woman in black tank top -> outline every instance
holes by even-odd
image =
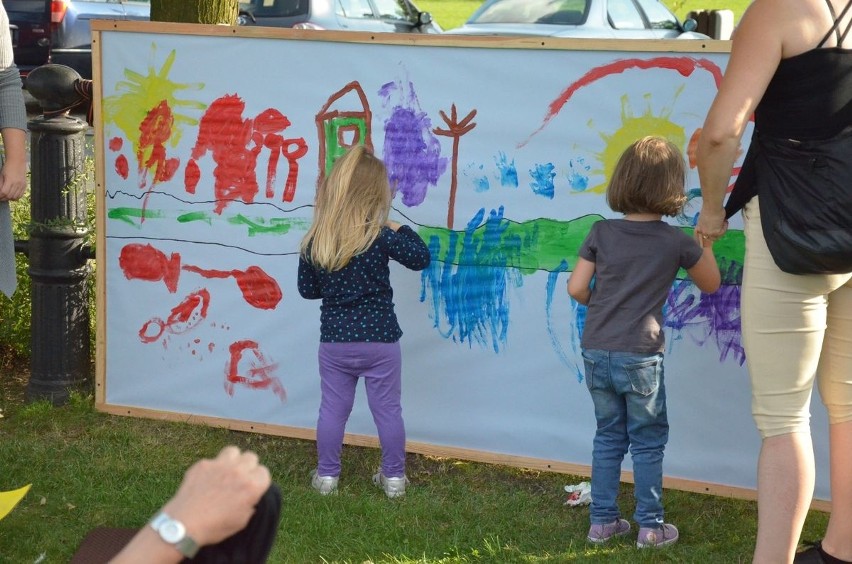
[[[754,557],[754,563],[825,562],[852,562],[852,327],[852,273],[795,275],[780,271],[770,255],[760,226],[759,195],[745,204],[743,218],[746,241],[741,303],[742,330],[752,388],[753,415],[763,441],[758,463],[758,529]],[[728,226],[723,206],[744,131],[751,125],[764,136],[805,142],[846,138],[852,127],[852,0],[753,0],[733,34],[731,54],[719,91],[708,113],[698,144],[698,166],[703,202],[695,232],[712,240],[723,236]],[[795,552],[814,492],[815,464],[809,423],[811,395],[815,379],[828,415],[832,511],[824,540],[801,552]],[[852,174],[838,182],[852,190]]]

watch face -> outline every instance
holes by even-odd
[[[173,544],[182,540],[185,535],[185,528],[182,523],[174,520],[168,520],[161,524],[158,530],[163,540]]]

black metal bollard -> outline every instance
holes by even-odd
[[[89,231],[86,227],[85,140],[86,123],[67,114],[68,100],[74,97],[74,82],[81,77],[72,69],[61,65],[46,65],[32,71],[27,78],[26,87],[42,106],[45,114],[30,120],[28,124],[31,135],[31,229],[28,251],[30,265],[32,313],[31,334],[31,374],[27,389],[28,400],[47,399],[56,404],[65,403],[73,390],[89,391],[92,387],[88,277],[91,271],[87,260],[90,254],[83,242]]]

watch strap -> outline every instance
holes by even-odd
[[[185,527],[177,520],[173,518],[161,510],[154,515],[148,523],[158,534],[163,541],[174,547],[186,558],[192,558],[199,552],[200,547],[196,541],[186,533],[180,539],[173,541],[166,538],[161,531],[161,528],[165,523],[174,522],[178,523],[185,532]]]

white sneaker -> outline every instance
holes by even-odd
[[[328,495],[334,493],[336,493],[339,479],[339,477],[333,476],[320,476],[315,468],[311,475],[311,486],[322,495]]]
[[[373,476],[373,483],[377,486],[384,489],[386,495],[390,498],[404,497],[406,486],[410,482],[406,476],[398,477],[385,477],[380,471]]]

